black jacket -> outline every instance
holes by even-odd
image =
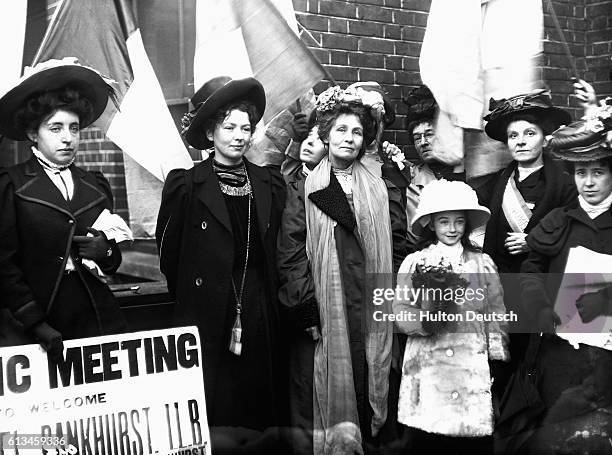
[[[505,187],[512,173],[517,167],[517,162],[512,162],[509,166],[493,175],[484,185],[476,190],[481,204],[490,209],[491,216],[487,224],[483,249],[485,253],[489,254],[499,268],[500,273],[518,273],[522,262],[527,258],[526,253],[513,256],[508,253],[504,246],[504,242],[507,236],[507,232],[504,228],[507,222],[502,208],[502,204]],[[525,229],[525,233],[529,233],[545,215],[555,208],[567,205],[576,200],[577,194],[576,188],[572,178],[560,165],[549,158],[544,157],[543,175],[545,182],[545,191],[540,201],[534,209],[530,220]]]
[[[107,285],[93,276],[82,264],[72,248],[73,235],[86,235],[86,228],[92,226],[99,215],[105,209],[112,210],[112,195],[109,183],[100,172],[87,172],[76,166],[71,167],[74,184],[74,195],[70,203],[66,201],[36,159],[32,157],[28,161],[0,171],[0,289],[2,304],[25,329],[44,320],[56,305],[64,305],[74,303],[57,301],[56,297],[61,285],[68,256],[72,255],[76,270],[89,294],[97,316],[100,331],[91,335],[117,332],[124,328],[125,322]],[[121,253],[112,241],[113,254],[109,258],[97,263],[105,274],[114,274],[121,262]]]

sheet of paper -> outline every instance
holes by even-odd
[[[562,322],[557,328],[557,334],[571,343],[575,346],[579,343],[586,344],[612,350],[612,316],[600,316],[588,323],[582,322],[576,307],[576,300],[585,293],[598,291],[608,285],[612,285],[612,256],[595,252],[584,247],[580,246],[570,249],[564,275],[555,304],[555,310]]]

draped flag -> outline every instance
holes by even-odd
[[[140,32],[129,0],[63,0],[58,6],[34,62],[56,58],[77,57],[82,64],[94,68],[118,83],[119,111],[110,102],[105,113],[95,124],[106,131],[106,135],[132,159],[126,159],[126,184],[131,227],[137,237],[150,237],[154,231],[163,180],[169,171],[175,168],[190,168],[193,163],[178,133],[166,104],[162,91],[144,48]],[[133,181],[129,176],[137,176],[139,181]]]
[[[13,0],[2,5],[2,12],[0,20],[0,42],[5,43],[11,43],[11,46],[4,46],[2,53],[3,60],[2,64],[3,68],[0,72],[0,93],[4,93],[12,88],[21,75],[23,66],[22,62],[26,28],[27,6],[27,0]]]
[[[442,143],[448,143],[460,153],[465,149],[465,165],[468,178],[474,178],[497,170],[507,163],[508,155],[505,146],[489,139],[480,130],[484,129],[482,118],[488,110],[489,99],[507,97],[534,90],[539,82],[535,68],[538,56],[542,51],[543,19],[542,5],[540,1],[526,0],[466,0],[458,2],[450,2],[443,0],[432,0],[426,31],[419,60],[422,81],[430,88],[440,107],[440,116],[447,118],[439,132]],[[515,27],[520,23],[520,31]]]
[[[213,77],[225,75],[235,78],[254,77],[261,82],[266,92],[267,104],[263,120],[270,133],[266,134],[264,127],[258,127],[249,158],[257,164],[267,164],[280,165],[289,138],[285,132],[286,141],[281,140],[287,124],[293,116],[285,110],[302,97],[301,109],[312,106],[312,95],[304,99],[303,95],[317,83],[326,77],[326,71],[297,35],[297,24],[291,0],[197,0],[196,11],[196,47],[194,59],[194,85],[196,90]]]

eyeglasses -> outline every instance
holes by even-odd
[[[415,134],[413,135],[413,139],[414,143],[418,143],[422,141],[423,141],[423,139],[427,140],[427,142],[431,142],[434,138],[436,134],[432,131],[428,131],[423,134]]]

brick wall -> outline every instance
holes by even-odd
[[[586,28],[586,49],[585,53],[586,63],[586,69],[585,78],[593,82],[596,92],[600,95],[612,96],[612,2],[609,0],[585,0]]]
[[[553,17],[547,0],[543,0],[544,16],[544,54],[541,59],[541,74],[543,81],[551,88],[554,105],[569,109],[575,118],[581,115],[582,109],[574,98],[569,95],[573,93],[573,86],[569,79],[573,76],[589,79],[586,73],[586,33],[587,23],[585,16],[584,0],[553,0],[552,4],[562,31],[563,38],[555,27]],[[579,75],[575,75],[563,45],[564,39],[567,43],[575,65]]]
[[[414,155],[404,128],[405,105],[400,100],[410,89],[420,84],[418,61],[431,0],[293,0],[298,20],[309,32],[302,34],[302,39],[338,83],[343,85],[362,80],[375,80],[382,84],[397,109],[397,119],[384,138],[404,147],[409,157]],[[612,0],[551,0],[580,76],[593,84],[599,95],[612,95],[610,77],[612,49]],[[545,18],[544,54],[540,62],[540,77],[552,90],[555,103],[571,110],[575,117],[580,115],[580,109],[575,99],[570,96],[572,89],[569,78],[573,73],[547,5],[548,0],[543,0]],[[82,132],[83,146],[78,162],[88,168],[102,170],[111,182],[115,195],[117,209],[124,215],[126,210],[125,184],[122,155],[112,143],[104,139],[98,130],[91,128]],[[6,151],[0,159],[0,165],[10,165],[21,160],[28,152],[5,141],[0,147]],[[328,82],[321,82],[315,89],[318,93],[328,86]],[[56,4],[56,0],[48,0],[49,15]]]
[[[397,110],[397,120],[386,133],[385,138],[399,145],[408,145],[408,137],[403,127],[406,110],[401,98],[412,88],[420,83],[418,60],[424,35],[431,0],[292,0],[298,20],[310,33],[302,33],[302,39],[338,83],[344,86],[357,81],[373,80],[380,83],[388,93]],[[325,82],[314,88],[317,93],[327,87],[329,83]]]
[[[385,138],[404,147],[409,157],[414,156],[404,129],[405,106],[400,98],[420,83],[418,59],[432,0],[293,0],[298,20],[310,33],[302,33],[302,39],[324,65],[335,80],[343,85],[360,80],[376,80],[385,87],[396,107],[399,116]],[[612,48],[612,0],[553,0],[552,3],[580,77],[594,84],[597,92],[600,96],[612,94],[610,79]],[[563,39],[555,28],[547,0],[543,0],[545,30],[544,37],[544,54],[540,57],[539,69],[540,79],[552,90],[554,103],[570,110],[575,117],[580,116],[581,108],[571,94],[573,89],[569,78],[574,75],[562,44]],[[315,88],[317,93],[329,85],[325,82]]]
[[[81,130],[81,142],[76,162],[80,166],[86,169],[91,170],[101,171],[109,182],[113,191],[115,212],[126,220],[129,219],[128,213],[125,175],[123,163],[123,153],[114,143],[108,140],[98,128],[91,127]]]

